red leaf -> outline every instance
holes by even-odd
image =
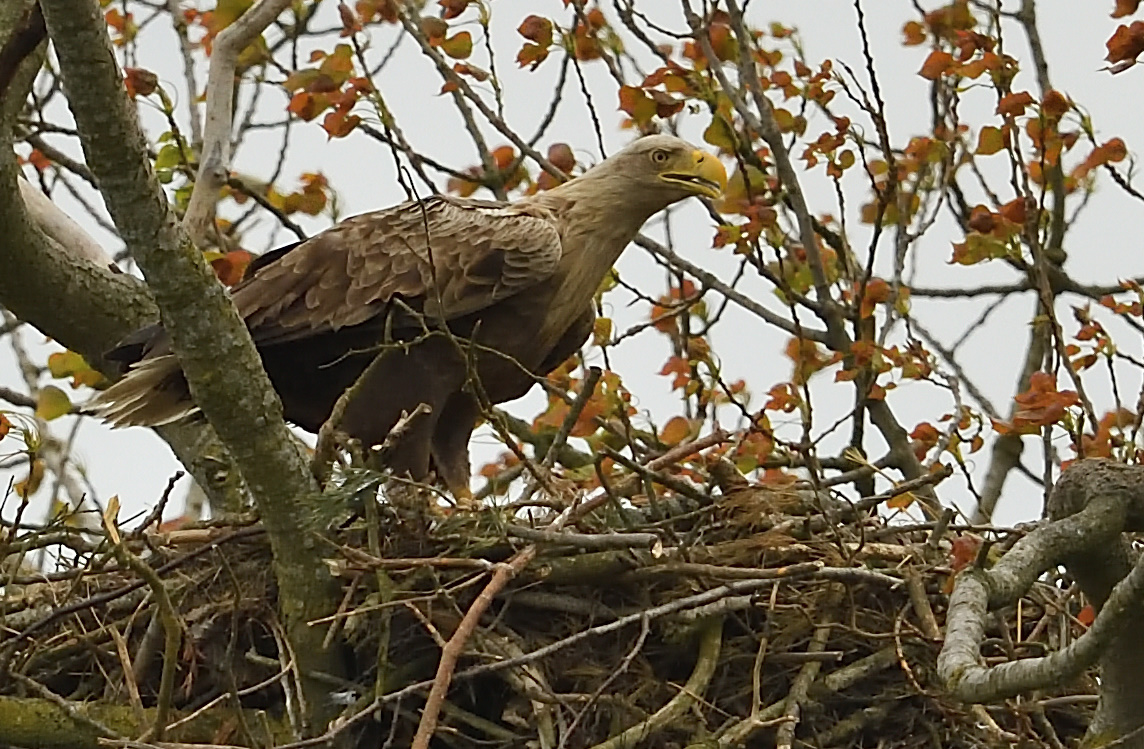
[[[982,544],[982,538],[970,534],[966,534],[957,537],[952,543],[951,552],[951,566],[955,573],[966,568],[976,559]]]
[[[550,47],[553,40],[553,24],[549,19],[534,15],[528,15],[518,28],[518,32],[526,39],[544,48]]]
[[[442,9],[442,17],[446,19],[452,19],[462,14],[466,9],[471,0],[438,0],[438,4]]]
[[[1046,115],[1055,119],[1059,119],[1071,108],[1072,104],[1064,95],[1055,90],[1051,90],[1044,95],[1042,102],[1042,110]]]
[[[1112,37],[1107,40],[1106,45],[1108,52],[1105,59],[1109,62],[1114,64],[1113,72],[1119,72],[1135,63],[1136,59],[1144,50],[1144,21],[1135,21],[1129,26],[1122,25],[1117,28]]]
[[[124,69],[124,83],[129,95],[134,98],[138,95],[147,96],[154,92],[158,87],[158,78],[156,74],[146,69],[129,67]]]
[[[360,20],[357,15],[349,6],[343,2],[338,5],[339,14],[342,22],[343,28],[340,36],[350,36],[362,30],[362,25]]]
[[[211,266],[222,283],[227,286],[233,286],[241,281],[248,265],[253,258],[252,254],[244,250],[235,250],[228,253],[211,261]]]

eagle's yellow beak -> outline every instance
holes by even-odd
[[[678,168],[661,173],[659,178],[683,187],[693,193],[715,199],[721,197],[727,185],[726,171],[717,157],[702,150],[696,149],[686,159],[687,163]]]

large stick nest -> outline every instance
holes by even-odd
[[[785,739],[813,747],[969,747],[1011,742],[1058,747],[1081,737],[1093,707],[1096,685],[1091,675],[1021,700],[974,708],[945,697],[934,670],[953,565],[986,564],[989,554],[964,555],[972,529],[1003,550],[1021,530],[968,528],[934,522],[905,526],[876,512],[825,505],[809,491],[738,484],[707,504],[637,498],[621,512],[612,504],[579,520],[560,540],[530,538],[521,510],[492,509],[435,516],[381,505],[320,540],[345,593],[338,615],[314,624],[345,650],[346,676],[320,675],[345,717],[359,715],[345,730],[373,746],[408,747],[442,649],[489,578],[490,570],[529,543],[538,543],[539,556],[497,596],[466,644],[432,745],[437,747],[774,746]],[[193,528],[127,539],[137,557],[158,573],[179,616],[181,632],[171,720],[200,711],[238,715],[211,730],[212,743],[249,745],[260,740],[249,716],[265,711],[264,725],[288,725],[296,707],[286,696],[295,677],[278,617],[270,546],[257,524]],[[12,678],[0,678],[0,695],[30,697],[131,706],[144,717],[160,692],[164,636],[153,587],[96,545],[77,556],[88,569],[56,574],[53,581],[7,585],[1,651]],[[1083,632],[1078,597],[1061,578],[1039,582],[1016,607],[996,616],[983,655],[991,663],[1055,652]],[[361,715],[378,693],[392,695]]]

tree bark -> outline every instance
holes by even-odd
[[[17,186],[18,167],[12,149],[12,126],[42,61],[42,49],[26,59],[10,80],[0,111],[0,194],[10,197],[0,201],[0,300],[0,304],[53,339],[84,356],[87,361],[106,374],[115,376],[102,355],[132,331],[157,319],[158,312],[145,285],[136,279],[95,263],[46,236],[29,217]],[[176,424],[157,430],[209,497],[212,505],[217,511],[237,512],[246,504],[246,489],[224,446],[207,424]],[[31,7],[32,1],[0,5],[0,48],[5,44],[26,18],[25,8]]]
[[[1137,599],[1119,603],[1127,608],[1122,615],[1137,625],[1129,625],[1115,637],[1102,654],[1099,663],[1101,678],[1100,700],[1088,733],[1089,744],[1098,745],[1144,728],[1144,649],[1140,645],[1139,625],[1144,621],[1144,600]],[[1101,496],[1116,496],[1125,506],[1124,531],[1139,532],[1144,528],[1144,467],[1123,465],[1106,461],[1081,461],[1063,475],[1055,487],[1046,510],[1051,520],[1060,520],[1072,516]],[[1065,560],[1066,566],[1096,610],[1104,612],[1117,585],[1128,578],[1134,567],[1134,555],[1128,540],[1122,537],[1110,544],[1094,544]],[[1144,732],[1123,743],[1127,747],[1144,747]]]
[[[938,672],[954,696],[969,702],[987,702],[1069,681],[1095,663],[1101,667],[1101,699],[1087,736],[1088,745],[1103,745],[1115,739],[1120,747],[1144,748],[1144,657],[1135,629],[1144,618],[1144,557],[1134,556],[1122,533],[1144,529],[1144,466],[1127,466],[1104,460],[1081,460],[1061,474],[1048,503],[1049,522],[1021,540],[990,569],[969,569],[958,576],[948,609],[945,642],[938,659]],[[990,668],[982,664],[979,651],[990,611],[1014,604],[1045,570],[1063,563],[1099,613],[1086,633],[1065,648],[1047,656],[1010,661]]]
[[[196,400],[234,460],[257,505],[272,544],[280,606],[300,672],[340,673],[340,657],[322,646],[323,633],[306,622],[334,611],[339,590],[322,561],[317,536],[318,524],[308,507],[317,497],[317,488],[295,441],[283,422],[280,406],[246,328],[200,253],[189,243],[153,173],[134,104],[127,96],[99,5],[94,0],[43,0],[40,6],[59,61],[63,87],[79,131],[83,150],[115,225],[144,274]],[[16,164],[11,152],[10,131],[6,127],[0,147],[0,187],[9,197],[0,210],[0,224],[6,231],[4,268],[47,266],[38,288],[62,302],[57,309],[29,315],[41,302],[31,290],[8,281],[0,291],[15,313],[54,334],[69,331],[60,341],[91,357],[153,313],[141,285],[60,253],[43,253],[51,243],[31,226],[16,200]],[[333,708],[320,685],[306,679],[304,700],[312,712],[312,729],[322,729]]]
[[[75,703],[70,706],[75,714],[71,715],[55,703],[44,699],[0,696],[0,745],[38,749],[100,749],[98,724],[128,738],[142,735],[153,722],[154,709],[147,709],[138,715],[132,706],[95,703]],[[218,744],[223,737],[218,734],[234,717],[234,711],[213,709],[171,732],[167,740],[184,743]],[[281,721],[261,711],[248,710],[245,724],[255,733],[253,746],[270,746],[290,741],[290,732]],[[262,729],[269,729],[269,736]]]

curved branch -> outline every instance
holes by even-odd
[[[662,707],[646,719],[603,742],[596,745],[591,749],[621,749],[638,745],[655,733],[669,726],[695,703],[702,700],[717,666],[722,643],[723,617],[712,617],[703,624],[700,633],[699,650],[695,667],[686,683],[675,696]]]
[[[1144,502],[1140,466],[1123,466],[1100,460],[1085,460],[1066,471],[1056,485],[1049,507],[1058,518],[1023,538],[990,570],[973,569],[958,576],[947,615],[946,639],[938,658],[938,673],[955,697],[970,702],[988,702],[1071,679],[1098,661],[1130,622],[1138,621],[1144,601],[1144,558],[1139,559],[1126,575],[1113,584],[1090,576],[1081,579],[1082,588],[1097,605],[1104,603],[1090,629],[1068,647],[1045,657],[1024,659],[987,667],[980,663],[979,647],[984,639],[988,612],[1015,603],[1045,570],[1063,562],[1079,572],[1092,560],[1105,558],[1110,550],[1118,549],[1120,533],[1140,527]]]

